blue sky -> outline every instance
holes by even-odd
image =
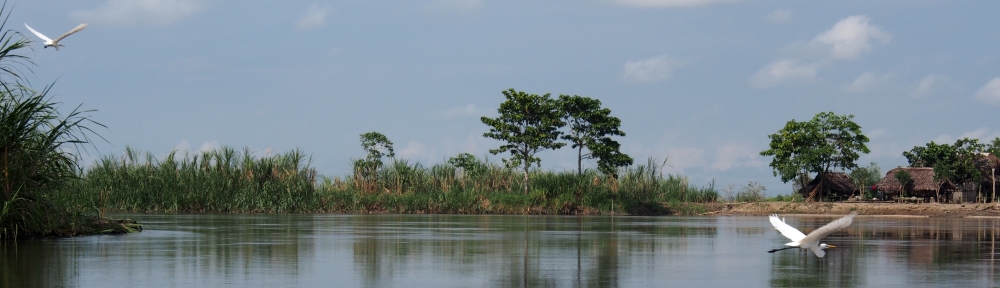
[[[326,176],[349,174],[351,159],[363,157],[358,134],[376,130],[393,140],[398,157],[429,166],[462,152],[484,155],[501,144],[481,136],[489,129],[478,118],[494,116],[507,88],[538,94],[570,94],[600,99],[622,122],[622,150],[643,164],[647,158],[668,159],[664,173],[686,174],[694,185],[742,185],[754,180],[766,186],[770,194],[789,193],[791,185],[780,182],[759,152],[767,148],[768,138],[789,120],[807,120],[822,111],[853,115],[869,138],[871,153],[860,158],[860,165],[875,161],[885,170],[907,163],[900,153],[931,141],[951,143],[961,137],[992,139],[1000,134],[1000,1],[777,1],[687,0],[497,1],[473,0],[339,1],[129,0],[70,1],[66,0],[16,1],[6,27],[30,35],[22,23],[53,37],[87,21],[90,27],[63,40],[62,50],[42,49],[39,41],[25,54],[35,61],[31,83],[38,86],[56,83],[52,93],[66,110],[80,104],[109,129],[97,131],[109,142],[99,141],[84,158],[90,161],[104,154],[121,155],[127,145],[160,156],[173,149],[195,151],[222,146],[254,148],[258,156],[300,148],[313,157],[313,166]],[[565,150],[541,152],[543,169],[574,170],[575,153]]]

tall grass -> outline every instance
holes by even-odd
[[[662,204],[668,202],[714,202],[718,196],[713,187],[700,188],[689,184],[686,178],[675,175],[664,176],[655,161],[621,169],[619,179],[610,178],[591,169],[579,174],[572,172],[532,171],[533,189],[527,196],[521,190],[523,178],[518,172],[483,158],[470,157],[458,167],[448,162],[429,166],[396,159],[374,172],[361,161],[355,161],[354,171],[366,171],[340,177],[318,177],[303,153],[297,150],[285,154],[255,158],[249,149],[238,152],[228,146],[217,150],[180,156],[175,151],[158,160],[149,153],[139,153],[129,147],[122,157],[104,157],[65,193],[60,194],[63,200],[85,209],[136,212],[292,212],[521,214],[530,213],[563,214],[618,212],[637,214],[656,214],[669,213]]]
[[[0,14],[2,18],[0,38],[0,191],[0,240],[28,236],[38,236],[62,233],[55,230],[76,225],[80,217],[73,217],[49,200],[51,191],[62,189],[64,184],[76,176],[78,157],[70,151],[89,141],[88,135],[95,135],[88,125],[104,126],[93,121],[86,115],[91,110],[80,110],[80,105],[66,114],[59,113],[59,103],[53,101],[48,95],[52,86],[46,86],[40,91],[27,87],[22,72],[30,70],[29,64],[33,64],[28,57],[17,54],[18,50],[29,47],[30,42],[17,31],[4,29],[9,12],[5,16],[6,2],[0,5]]]
[[[297,149],[283,154],[256,158],[250,149],[244,148],[241,153],[230,147],[223,147],[216,150],[192,154],[178,155],[176,151],[168,153],[161,161],[149,153],[141,153],[129,147],[121,157],[109,156],[103,157],[64,193],[59,194],[62,200],[84,209],[96,209],[105,208],[112,211],[145,212],[150,211],[173,212],[309,212],[317,208],[315,192],[316,173],[303,152]]]

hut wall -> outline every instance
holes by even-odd
[[[976,203],[976,192],[972,191],[953,191],[952,194],[952,202],[957,203]]]

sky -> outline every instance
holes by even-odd
[[[765,186],[768,194],[789,194],[792,184],[780,182],[759,152],[768,148],[768,135],[780,130],[788,120],[807,121],[820,111],[853,116],[870,140],[871,153],[862,156],[857,164],[877,163],[883,171],[907,164],[901,153],[931,141],[947,144],[964,137],[991,140],[1000,133],[1000,1],[799,1],[671,0],[491,1],[481,0],[332,1],[142,0],[34,0],[7,2],[8,20],[3,28],[18,31],[34,41],[33,50],[22,50],[35,63],[28,78],[33,86],[54,85],[49,95],[67,112],[81,104],[92,119],[108,127],[95,129],[104,138],[80,154],[86,164],[107,155],[121,156],[127,147],[161,156],[172,150],[193,152],[225,146],[251,148],[258,157],[302,149],[322,176],[349,175],[352,160],[364,157],[358,135],[374,130],[392,140],[398,158],[430,167],[464,151],[497,162],[507,155],[488,155],[502,143],[481,136],[489,130],[479,117],[494,117],[507,88],[534,94],[577,95],[598,99],[622,121],[622,151],[642,163],[667,160],[662,173],[687,176],[693,185],[737,188],[754,181]],[[538,153],[544,170],[574,171],[576,153],[566,148]],[[84,22],[90,27],[64,39],[60,51],[45,47],[25,29],[23,23],[52,38]]]

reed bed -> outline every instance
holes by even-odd
[[[303,151],[295,150],[282,154],[256,158],[250,150],[245,148],[242,153],[230,147],[223,147],[217,150],[179,156],[176,151],[168,154],[161,161],[148,153],[140,153],[128,147],[122,157],[107,156],[102,158],[58,196],[62,200],[80,207],[119,212],[200,212],[204,213],[231,212],[307,212],[316,207],[315,187],[316,173],[311,167]]]
[[[593,170],[556,172],[537,170],[531,172],[531,193],[525,194],[522,189],[523,177],[520,172],[475,156],[458,166],[445,162],[428,167],[398,159],[374,169],[363,161],[355,161],[352,174],[341,177],[318,177],[304,153],[298,150],[282,154],[257,158],[246,148],[241,152],[229,147],[222,148],[193,155],[167,154],[161,161],[148,153],[140,153],[130,148],[120,157],[109,156],[103,158],[57,196],[65,202],[83,209],[103,212],[287,213],[429,213],[452,214],[591,214],[610,213],[651,214],[692,213],[700,210],[679,203],[707,203],[716,201],[718,194],[713,186],[703,188],[690,185],[685,177],[674,175],[664,176],[656,162],[651,159],[647,164],[621,168],[617,180]]]

